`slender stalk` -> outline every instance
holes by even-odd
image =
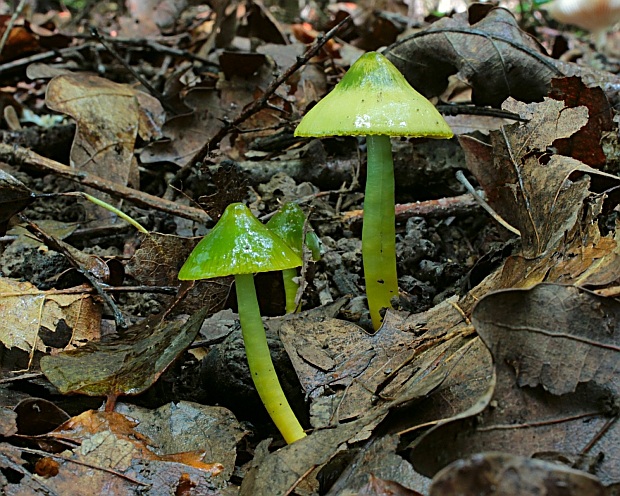
[[[364,203],[364,213],[362,233],[362,252],[367,298],[373,326],[376,331],[381,325],[383,320],[380,314],[381,308],[391,308],[390,298],[398,295],[398,284],[396,268],[395,237],[395,196],[394,173],[390,137],[383,135],[367,136],[367,178]]]
[[[297,313],[300,309],[296,303],[296,298],[299,285],[294,279],[298,276],[296,267],[291,269],[286,269],[282,271],[286,302],[286,313]]]
[[[287,443],[292,443],[306,436],[304,431],[291,408],[285,396],[278,379],[272,362],[260,313],[252,274],[235,275],[235,281],[239,316],[249,368],[256,389],[267,411]]]

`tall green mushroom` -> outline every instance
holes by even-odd
[[[270,416],[288,444],[305,437],[305,433],[287,401],[276,374],[270,354],[257,299],[253,276],[256,272],[279,271],[303,265],[301,259],[285,242],[256,219],[249,209],[243,204],[236,203],[228,206],[215,226],[198,244],[190,254],[181,269],[178,276],[179,280],[195,280],[234,275],[238,306],[238,311],[249,369],[257,391]]]
[[[296,203],[290,202],[284,204],[266,224],[267,227],[281,238],[302,258],[304,244],[307,246],[314,261],[320,260],[320,241],[317,235],[312,231],[307,229],[306,223],[307,219],[303,211]],[[297,268],[283,270],[283,280],[285,292],[286,304],[286,313],[293,313],[299,310],[300,306],[296,301],[299,285],[296,281],[297,275]]]
[[[366,136],[367,150],[367,169],[362,236],[362,252],[367,298],[373,326],[376,330],[382,325],[381,308],[391,308],[391,297],[398,295],[395,246],[395,217],[394,176],[390,137],[395,136],[438,138],[449,138],[454,135],[445,120],[428,100],[412,88],[395,66],[380,53],[370,52],[360,57],[351,67],[334,89],[311,109],[303,118],[295,131],[295,136],[306,137],[351,136]]]

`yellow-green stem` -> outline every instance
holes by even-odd
[[[113,206],[104,201],[82,192],[81,195],[88,200],[97,205],[115,214],[130,224],[140,232],[148,235],[148,230],[131,217]]]
[[[285,440],[289,444],[306,436],[304,431],[287,401],[276,374],[270,354],[257,300],[253,276],[252,274],[235,275],[235,281],[239,316],[249,368],[256,389],[269,414]]]
[[[390,137],[383,135],[366,136],[367,144],[367,178],[364,203],[364,213],[362,235],[362,252],[367,298],[373,326],[377,330],[383,322],[379,311],[383,308],[391,308],[390,299],[398,294],[398,285],[396,267],[395,238],[395,196],[394,173]]]
[[[286,302],[286,313],[294,313],[299,311],[299,308],[295,301],[296,300],[297,292],[299,288],[299,284],[294,279],[298,276],[296,267],[290,269],[286,269],[282,271]]]

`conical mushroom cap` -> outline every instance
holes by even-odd
[[[317,235],[311,229],[307,232],[304,239],[304,229],[306,222],[306,216],[301,208],[296,204],[292,202],[288,202],[282,206],[276,214],[267,222],[266,226],[283,240],[300,256],[302,255],[304,241],[311,253],[314,261],[320,260],[320,241]]]
[[[360,57],[351,67],[334,89],[311,109],[303,118],[295,131],[295,136],[308,137],[363,135],[382,135],[439,138],[451,138],[453,134],[450,128],[436,108],[423,96],[411,87],[404,77],[392,63],[381,54],[374,52],[369,52]]]
[[[261,223],[246,206],[239,202],[228,206],[217,224],[198,244],[191,253],[179,272],[178,279],[183,280],[197,280],[239,274],[248,274],[260,272],[283,270],[303,265],[300,257],[280,238]]]

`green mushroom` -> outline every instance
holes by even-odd
[[[260,313],[253,276],[256,272],[277,271],[295,268],[302,265],[302,260],[283,240],[272,232],[257,219],[245,205],[236,203],[228,206],[216,225],[198,244],[190,254],[181,269],[178,276],[179,280],[195,280],[234,275],[238,306],[238,311],[250,373],[257,391],[270,416],[288,444],[303,438],[306,435],[290,406],[281,387],[272,362]]]
[[[304,229],[306,229],[306,216],[303,211],[296,203],[289,202],[284,204],[272,218],[267,222],[266,226],[286,242],[295,252],[298,256],[302,257],[304,242],[309,249],[314,261],[320,260],[320,241],[316,234],[312,231],[307,231],[304,236]],[[300,310],[300,306],[296,301],[299,285],[296,279],[298,275],[296,268],[282,270],[286,301],[286,313],[294,313]]]
[[[362,236],[362,252],[367,298],[373,326],[377,330],[382,323],[381,309],[391,307],[391,298],[398,295],[395,244],[395,196],[394,173],[390,137],[397,136],[439,138],[449,138],[453,136],[451,129],[433,105],[424,97],[412,88],[395,66],[380,53],[370,52],[360,57],[351,67],[334,89],[311,109],[303,118],[295,131],[295,136],[306,137],[351,136],[366,136],[367,152],[367,169]]]

